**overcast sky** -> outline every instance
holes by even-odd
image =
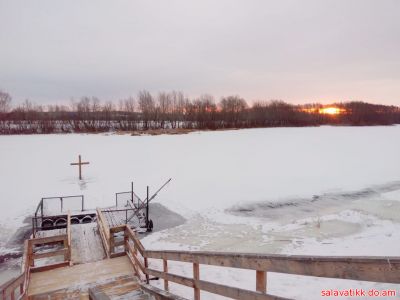
[[[182,90],[187,96],[197,96],[203,93],[211,93],[218,98],[224,95],[238,94],[250,101],[255,100],[282,99],[293,103],[359,100],[400,105],[400,0],[201,0],[197,1],[179,0],[39,0],[0,0],[0,89],[8,91],[17,102],[28,98],[39,103],[68,102],[71,97],[96,96],[104,100],[118,99],[133,95],[143,88],[153,92],[175,90]]]

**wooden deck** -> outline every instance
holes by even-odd
[[[55,299],[62,299],[67,294],[80,299],[88,299],[88,289],[97,286],[103,286],[104,290],[109,284],[110,288],[116,285],[120,286],[120,289],[115,290],[115,293],[121,294],[131,292],[140,288],[133,274],[133,268],[127,256],[121,257],[67,267],[59,268],[42,272],[32,273],[29,286],[28,295],[34,299],[48,298],[48,295],[59,295],[59,297],[51,297]]]

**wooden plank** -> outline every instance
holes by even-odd
[[[210,282],[206,281],[202,281],[198,281],[198,285],[200,289],[208,292],[220,295],[226,297],[234,299],[238,299],[265,300],[289,300],[288,298],[278,297],[279,296],[270,295],[258,292],[251,291],[238,288]]]
[[[89,291],[89,299],[92,300],[110,300],[112,299],[108,296],[101,290],[95,287],[93,288],[89,288],[88,293]]]
[[[141,280],[141,277],[137,269],[137,267],[135,263],[134,259],[131,253],[128,252],[127,255],[129,259],[134,270],[134,274]]]
[[[134,263],[143,273],[144,275],[145,273],[145,268],[141,262],[140,261],[135,254],[133,249],[132,249],[130,245],[128,246],[130,251],[131,252],[129,252],[133,259],[134,259]]]
[[[99,223],[100,222],[104,231],[105,237],[106,237],[108,241],[110,237],[110,229],[107,222],[106,222],[102,213],[100,209],[98,208],[96,209],[98,218],[97,218]]]
[[[200,300],[200,290],[198,286],[198,283],[200,279],[200,268],[198,263],[193,263],[193,270],[194,288],[194,300]]]
[[[194,281],[193,279],[178,275],[169,273],[164,273],[160,271],[152,269],[146,268],[146,272],[148,275],[152,275],[156,277],[157,277],[183,285],[193,288],[194,288]]]
[[[44,266],[36,267],[32,267],[31,270],[32,273],[48,271],[51,270],[64,267],[69,266],[69,262],[59,262],[61,263],[56,263]]]
[[[138,267],[143,274],[147,274],[145,273],[145,269],[146,269],[136,256],[132,255],[132,256],[134,260],[135,265]]]
[[[28,265],[29,267],[28,254],[28,248],[29,241],[27,240],[25,240],[24,243],[23,253],[21,265],[21,273],[24,273],[27,268]]]
[[[166,259],[170,260],[220,266],[255,270],[273,272],[295,274],[309,276],[349,279],[364,281],[391,283],[400,283],[400,257],[334,257],[312,256],[269,255],[249,254],[204,252],[174,251],[150,251],[146,250],[144,255],[149,258]]]
[[[110,254],[110,258],[114,258],[128,255],[125,253],[127,252],[117,252],[119,253],[114,253]]]
[[[126,226],[125,223],[124,225],[114,226],[116,227],[111,227],[110,230],[111,233],[115,233],[120,232],[125,230]]]
[[[28,267],[34,266],[33,253],[33,245],[30,239],[29,241],[28,239],[27,259],[27,263]]]
[[[125,232],[128,236],[134,243],[136,247],[143,257],[145,256],[144,254],[145,250],[142,244],[138,238],[137,239],[136,235],[132,229],[128,226],[126,226],[126,230]]]
[[[110,235],[109,228],[107,224],[104,220],[104,217],[100,209],[98,208],[96,209],[97,213],[97,221],[99,229],[99,231],[106,254],[109,259],[110,255],[110,250],[111,252],[110,243]]]
[[[199,280],[196,283],[196,284],[200,290],[208,291],[208,292],[216,294],[234,299],[241,299],[264,300],[287,300],[289,299],[271,295],[265,294],[258,292],[250,291],[238,288],[228,286],[205,281]],[[164,279],[183,285],[193,288],[195,287],[195,280],[182,276],[163,272],[151,269],[146,269],[149,275],[152,275]]]
[[[187,300],[187,299],[176,295],[166,291],[160,289],[154,286],[148,284],[140,283],[139,283],[141,287],[142,290],[147,293],[152,295],[155,299],[160,300]]]
[[[62,255],[65,256],[68,252],[68,248],[63,248],[63,249],[52,251],[45,252],[41,253],[34,253],[33,255],[33,259],[38,259],[45,258]]]
[[[77,286],[82,287],[86,286],[90,287],[100,283],[104,283],[112,281],[123,276],[128,276],[132,277],[132,267],[127,256],[117,258],[107,259],[90,263],[75,265],[51,270],[43,272],[32,273],[32,276],[29,288],[29,296],[65,289]]]
[[[46,237],[30,239],[30,243],[34,246],[48,244],[54,243],[63,242],[68,239],[67,235],[60,235],[56,236]]]
[[[267,275],[266,271],[256,271],[256,291],[263,293],[266,293],[266,286],[267,280],[266,273]]]
[[[103,246],[104,250],[106,254],[107,258],[109,258],[110,254],[109,242],[106,237],[104,233],[104,231],[102,227],[101,223],[98,222],[98,226],[99,232]]]

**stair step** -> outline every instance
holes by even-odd
[[[148,294],[147,294],[142,291],[138,292],[132,292],[122,295],[115,297],[111,297],[111,300],[154,300],[156,299]]]

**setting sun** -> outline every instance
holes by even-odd
[[[340,114],[342,111],[342,109],[335,107],[327,107],[319,109],[319,113],[322,114],[328,114],[333,115]]]

